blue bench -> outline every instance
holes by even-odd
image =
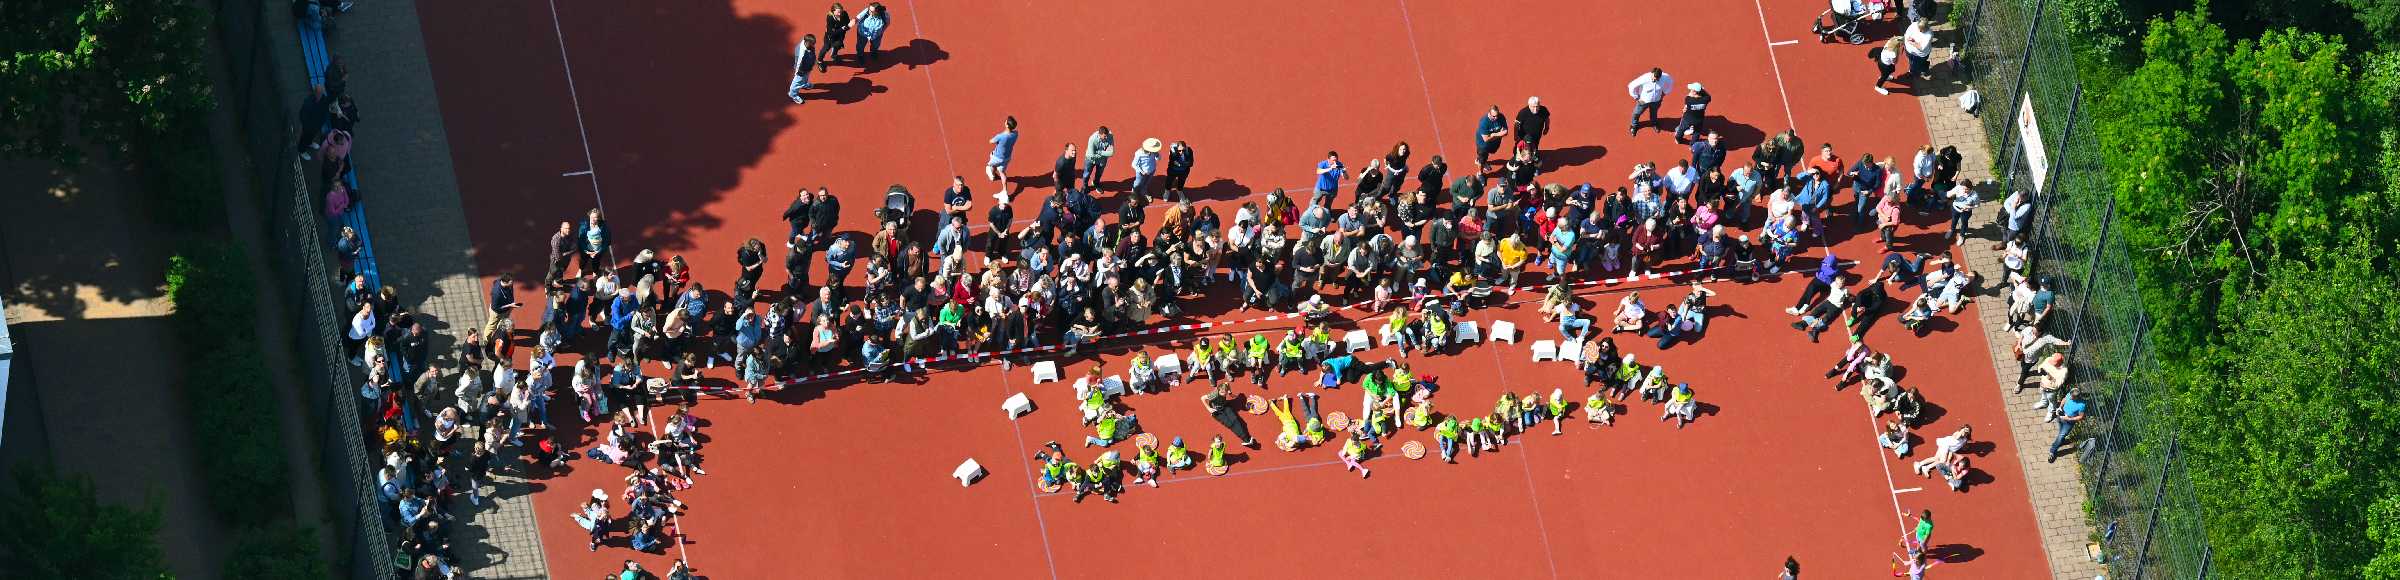
[[[323,85],[325,80],[325,71],[329,64],[330,54],[321,26],[313,25],[307,18],[296,18],[295,23],[302,47],[311,86]]]

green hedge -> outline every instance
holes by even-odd
[[[256,528],[245,533],[224,562],[221,577],[266,580],[316,580],[334,577],[319,552],[315,528],[287,523]]]
[[[246,260],[237,243],[200,240],[169,260],[168,291],[177,308],[175,322],[185,347],[186,399],[190,411],[193,439],[201,450],[200,464],[212,510],[226,521],[241,525],[262,523],[289,512],[287,471],[277,419],[282,411],[271,385],[255,331],[256,297]]]

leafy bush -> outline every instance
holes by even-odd
[[[16,472],[16,485],[0,495],[0,501],[11,507],[0,511],[0,578],[76,578],[120,580],[171,578],[157,537],[161,518],[155,499],[147,505],[130,507],[101,502],[89,477],[29,470]]]
[[[211,507],[224,520],[244,524],[262,522],[288,511],[287,494],[289,487],[277,418],[280,404],[270,386],[253,324],[256,307],[254,288],[240,246],[224,242],[200,242],[169,261],[168,290],[177,308],[175,320],[186,351],[186,400],[190,409],[192,437],[208,453],[199,460]]]
[[[223,565],[222,577],[267,580],[313,580],[334,577],[321,555],[313,527],[290,524],[279,524],[250,530],[244,534]]]

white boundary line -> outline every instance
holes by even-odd
[[[960,175],[957,168],[941,110],[938,95],[934,87],[934,80],[930,71],[931,63],[917,67],[925,76],[939,135],[937,140],[944,146],[945,159],[953,175]],[[912,0],[908,0],[907,5],[911,16],[912,34],[918,39],[922,39],[923,35],[916,15],[918,11]],[[1055,569],[1053,565],[1053,577],[1056,577]]]
[[[578,176],[593,175],[594,171],[588,169],[579,171],[567,172],[562,173],[560,177],[571,177]]]
[[[1758,12],[1761,25],[1763,38],[1770,43],[1770,48],[1767,52],[1770,59],[1770,65],[1775,74],[1780,98],[1784,106],[1787,119],[1787,127],[1794,131],[1798,130],[1792,115],[1792,110],[1788,100],[1788,91],[1785,87],[1783,77],[1780,71],[1779,61],[1771,47],[1775,46],[1772,32],[1768,26],[1761,0],[1754,0],[1754,6]]]
[[[588,169],[580,173],[590,177],[596,208],[606,214],[605,205],[602,199],[599,181],[596,172],[596,165],[589,143],[588,131],[581,111],[578,93],[573,78],[572,69],[563,35],[563,28],[556,7],[556,0],[547,0],[561,57],[561,63],[570,97],[570,103],[575,119],[582,148]],[[571,173],[563,176],[575,176]]]
[[[1412,57],[1423,94],[1436,143],[1436,151],[1447,157],[1446,145],[1447,140],[1443,138],[1440,128],[1441,123],[1432,99],[1429,82],[1424,71],[1421,54],[1415,35],[1414,25],[1407,6],[1407,0],[1396,0],[1399,6],[1399,12],[1403,18],[1404,28],[1412,53]]]
[[[1775,47],[1796,44],[1800,41],[1796,40],[1786,40],[1782,41],[1770,42],[1768,46]]]
[[[1907,512],[1899,500],[1899,494],[1907,492],[1897,487],[1892,477],[1891,465],[1889,452],[1878,444],[1875,451],[1884,468],[1881,470],[1886,480],[1887,485],[1884,489],[1888,490],[1895,512],[1895,519],[1902,538],[1908,537],[1908,529],[1906,519]],[[1871,436],[1880,437],[1881,431],[1876,425],[1876,417],[1868,417],[1867,422]],[[1913,488],[1906,491],[1915,491],[1922,488]]]
[[[1039,493],[1038,481],[1024,441],[1020,420],[1021,416],[1011,416],[1009,420],[1019,452],[1018,457],[1025,470],[1028,485],[1033,488],[1034,494],[1028,499],[1032,504],[1043,546],[1045,559],[1053,580],[1059,578],[1044,515],[1039,500],[1043,495]],[[1001,378],[1002,392],[1006,393],[1013,390],[1007,372],[1003,372]]]

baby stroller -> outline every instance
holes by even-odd
[[[1871,19],[1878,19],[1890,8],[1887,0],[1829,0],[1829,8],[1812,23],[1812,32],[1819,37],[1821,43],[1829,43],[1838,38],[1853,45],[1866,43],[1867,38],[1861,30],[1863,24]]]
[[[876,211],[876,216],[880,223],[896,223],[898,232],[908,232],[910,225],[909,221],[915,211],[915,201],[912,193],[902,185],[894,184],[887,190],[882,207]]]

